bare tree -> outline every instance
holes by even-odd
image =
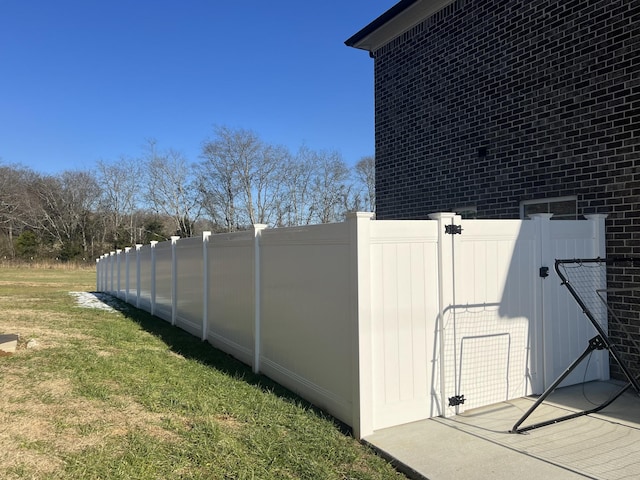
[[[201,204],[193,173],[193,167],[181,153],[171,149],[161,152],[156,148],[156,142],[152,140],[148,143],[145,166],[146,170],[147,186],[145,197],[156,213],[167,215],[173,220],[176,234],[185,237],[191,237],[194,232],[194,223],[199,217],[201,213]]]
[[[114,247],[120,248],[126,244],[133,245],[138,241],[135,217],[135,213],[139,207],[141,183],[141,170],[139,162],[133,159],[124,156],[115,162],[99,161],[97,165],[97,177],[102,193],[100,204],[100,209],[105,225],[104,234],[112,238]]]
[[[268,224],[273,223],[277,215],[278,207],[282,202],[283,190],[283,182],[286,175],[284,168],[288,163],[290,154],[286,148],[279,146],[275,146],[263,145],[260,153],[260,157],[257,162],[249,173],[251,184],[251,190],[254,192],[251,210],[254,214],[252,223]]]
[[[66,227],[67,243],[79,241],[85,260],[90,252],[93,257],[95,252],[90,251],[91,240],[94,236],[93,217],[98,205],[101,193],[98,183],[91,172],[83,171],[67,171],[62,173],[61,178],[63,197],[62,207],[65,209],[59,212]]]
[[[20,194],[25,188],[25,170],[19,166],[0,165],[0,231],[5,239],[2,243],[3,246],[1,254],[13,257],[15,254],[13,246],[15,232],[19,234],[20,218],[22,214],[19,200]]]
[[[312,217],[317,223],[328,223],[342,220],[346,212],[344,207],[350,192],[349,175],[349,170],[339,153],[335,152],[322,151],[313,153],[314,175],[311,183]]]
[[[285,226],[308,225],[317,220],[316,216],[317,208],[316,202],[318,198],[318,179],[320,175],[321,165],[320,159],[322,155],[306,146],[301,146],[295,157],[289,160],[285,166],[283,178],[281,201],[279,205],[278,226]]]
[[[284,148],[267,145],[253,132],[241,129],[232,129],[228,127],[216,127],[215,138],[204,143],[202,155],[203,161],[200,166],[200,190],[203,195],[203,203],[210,216],[215,220],[224,225],[227,231],[232,231],[242,226],[259,223],[271,223],[276,217],[280,200],[282,181],[282,170],[289,157],[289,153]]]
[[[21,234],[25,224],[25,198],[28,187],[28,182],[34,173],[31,170],[17,165],[4,165],[0,167],[0,231],[3,237],[1,246],[2,246],[1,252],[3,256],[14,257],[16,253],[14,248],[15,239]]]
[[[306,154],[308,150],[305,147],[298,152],[295,158],[289,160],[286,164],[282,178],[282,192],[278,206],[276,226],[287,226],[306,225],[310,224],[312,220],[311,197],[311,183],[314,173],[314,163],[307,158]]]
[[[373,212],[375,211],[375,157],[371,156],[364,156],[356,164],[354,168],[354,173],[361,189],[364,190],[364,194],[362,198],[363,202],[362,206],[366,211]]]
[[[67,171],[57,176],[46,176],[33,172],[25,176],[25,188],[16,199],[21,213],[20,218],[22,228],[38,232],[41,242],[46,245],[61,259],[70,259],[89,252],[88,234],[92,213],[96,208],[99,190],[94,178],[89,172],[75,171]]]
[[[201,195],[201,204],[215,224],[222,225],[225,232],[233,232],[239,227],[240,221],[237,206],[240,188],[234,160],[235,156],[232,146],[218,138],[217,140],[205,142],[203,146],[202,155],[203,161],[199,164],[198,189]]]

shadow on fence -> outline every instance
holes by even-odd
[[[323,419],[331,421],[344,435],[353,435],[352,429],[347,425],[264,375],[254,373],[251,368],[232,356],[216,348],[207,342],[201,340],[182,329],[131,305],[114,296],[100,292],[101,295],[108,295],[110,299],[108,304],[129,320],[137,324],[145,331],[158,338],[174,353],[179,355],[188,360],[192,360],[225,374],[237,380],[243,381],[262,390],[263,392],[273,394],[286,401],[302,407]]]

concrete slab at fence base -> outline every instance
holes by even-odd
[[[528,397],[468,411],[459,416],[448,418],[434,418],[377,431],[363,440],[384,456],[393,461],[411,478],[437,480],[460,479],[499,479],[537,480],[541,478],[554,479],[596,479],[609,480],[640,478],[640,399],[633,391],[629,391],[598,414],[585,416],[532,430],[525,434],[507,433],[535,399]],[[606,399],[620,386],[612,382],[592,382],[560,389],[536,411],[535,416],[528,424],[581,410]]]
[[[9,354],[14,353],[16,349],[19,336],[15,334],[0,334],[0,352],[9,353]]]

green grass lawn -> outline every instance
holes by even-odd
[[[253,375],[251,369],[170,324],[133,308],[118,312],[81,308],[68,292],[95,290],[95,271],[0,267],[0,333],[20,334],[18,349],[14,355],[0,357],[0,478],[15,479],[372,479],[404,478],[389,465],[351,437],[338,422],[262,376]],[[34,347],[26,348],[30,339],[37,341]]]

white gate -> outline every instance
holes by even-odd
[[[543,216],[530,220],[465,220],[449,216],[450,226],[441,243],[443,305],[440,329],[440,354],[441,410],[448,416],[471,409],[543,391],[576,358],[581,354],[595,331],[560,282],[554,270],[555,258],[592,258],[605,255],[599,221],[551,221]],[[608,378],[608,359],[605,353],[597,352],[588,366],[588,372],[581,368],[566,380],[563,385]]]
[[[453,285],[451,302],[445,311],[443,328],[446,357],[445,390],[454,394],[446,394],[447,408],[459,411],[522,396],[531,393],[531,367],[537,361],[531,347],[537,325],[537,312],[539,279],[535,273],[539,266],[539,253],[536,248],[535,222],[527,221],[461,221],[462,233],[452,235]]]

